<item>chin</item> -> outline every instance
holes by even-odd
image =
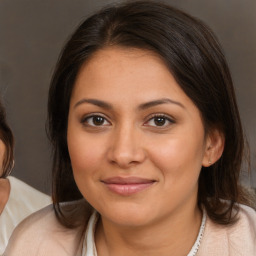
[[[146,225],[152,221],[153,221],[152,216],[152,208],[150,209],[147,207],[141,205],[139,206],[134,206],[130,205],[130,206],[123,207],[125,206],[114,207],[112,208],[108,211],[102,211],[104,212],[98,211],[101,213],[102,217],[113,223],[117,225],[129,227],[137,227]]]

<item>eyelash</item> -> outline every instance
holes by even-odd
[[[156,127],[164,129],[165,128],[170,126],[170,125],[175,123],[174,119],[173,119],[168,116],[164,114],[154,114],[150,116],[144,124],[145,126]],[[147,125],[147,123],[151,122],[149,121],[153,121],[154,122],[156,118],[160,118],[164,120],[164,124],[162,125],[153,125],[155,126],[151,125]],[[166,121],[168,121],[168,123],[166,126]]]
[[[83,117],[81,121],[82,124],[89,127],[97,127],[108,126],[112,124],[107,120],[107,118],[99,114],[95,113],[96,114],[91,114],[88,116]],[[103,120],[103,124],[106,122],[109,124],[105,125],[107,124],[103,125],[101,124],[97,125],[94,122],[94,125],[89,123],[89,121],[91,118],[93,123],[93,121],[97,121],[98,120],[93,120],[93,118],[99,118]]]
[[[147,121],[143,123],[143,126],[154,127],[162,128],[163,129],[170,126],[170,125],[175,123],[174,119],[173,119],[168,116],[164,114],[154,114],[148,117],[147,116]],[[112,124],[107,120],[108,119],[100,114],[94,113],[96,114],[91,114],[82,118],[81,122],[84,126],[93,127],[100,127],[109,126]],[[161,120],[157,120],[163,122],[163,125],[149,125],[150,121],[156,122],[156,118],[163,119]],[[97,121],[101,122],[98,125],[94,123],[91,123],[90,125],[90,120],[91,118],[91,122]],[[92,120],[95,118],[100,118],[97,120]],[[166,125],[166,121],[168,122]]]

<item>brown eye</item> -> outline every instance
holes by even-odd
[[[99,116],[94,116],[93,118],[92,116],[92,121],[95,126],[99,126],[104,124],[105,119],[103,117]]]
[[[85,124],[84,125],[93,127],[100,126],[109,126],[110,124],[108,120],[102,116],[98,115],[93,115],[89,116],[85,117],[87,118],[82,119],[81,123]]]
[[[154,120],[154,124],[157,126],[164,126],[167,120],[165,119],[167,118],[161,117],[155,117]]]
[[[175,123],[175,122],[171,117],[161,114],[157,114],[153,116],[145,123],[143,124],[146,126],[153,127],[158,128],[156,127],[163,128],[167,128],[171,125]]]

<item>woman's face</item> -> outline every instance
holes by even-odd
[[[5,154],[6,147],[2,140],[0,138],[0,177],[3,173],[3,165]]]
[[[198,179],[202,165],[207,165],[209,160],[206,153],[208,144],[199,110],[182,90],[161,59],[153,53],[136,49],[107,48],[99,51],[82,67],[75,83],[70,103],[67,138],[69,151],[75,180],[79,189],[87,201],[106,219],[119,225],[146,225],[162,219],[175,213],[179,215],[182,211],[195,210],[197,202]]]

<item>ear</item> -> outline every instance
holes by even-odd
[[[225,139],[223,133],[219,130],[217,129],[213,129],[207,134],[206,139],[205,152],[202,163],[202,166],[207,167],[211,166],[213,164],[218,161],[221,156],[223,152],[225,143]]]

